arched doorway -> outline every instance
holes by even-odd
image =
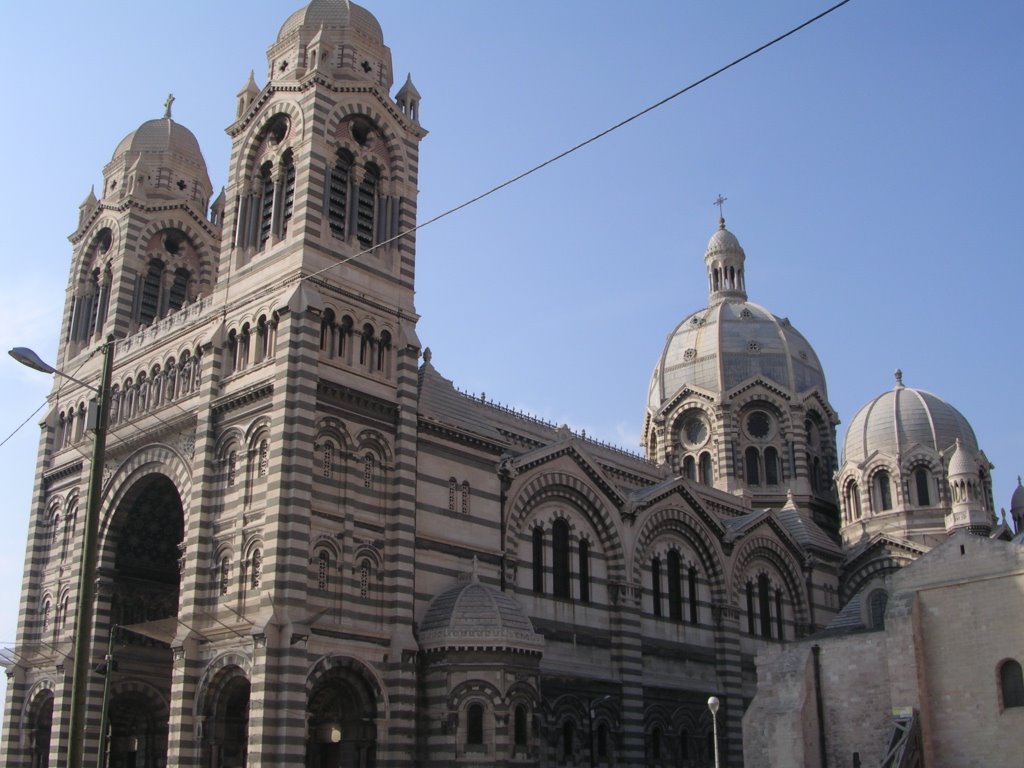
[[[52,691],[44,690],[35,697],[32,703],[29,715],[29,725],[31,736],[31,768],[45,768],[50,765],[49,757],[51,738],[54,697]]]
[[[203,768],[245,768],[247,754],[249,706],[251,685],[244,672],[238,666],[231,666],[221,671],[211,684],[203,710],[205,718],[203,733]]]
[[[310,696],[307,711],[309,734],[306,765],[310,768],[373,768],[375,763],[376,727],[376,701],[372,688],[358,671],[347,668],[334,668],[316,683]]]
[[[137,631],[119,631],[115,655],[118,671],[112,672],[115,693],[108,706],[108,768],[155,768],[166,764],[168,733],[167,703],[171,693],[172,660],[166,629],[157,632],[150,629],[177,617],[180,581],[179,557],[184,528],[183,506],[176,486],[165,475],[151,474],[137,481],[123,497],[113,516],[105,548],[107,569],[113,554],[110,600],[111,623],[120,627],[135,627]],[[122,687],[130,675],[130,690]],[[107,637],[101,636],[97,641],[105,644]]]

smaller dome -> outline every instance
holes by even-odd
[[[950,459],[947,472],[948,476],[952,478],[959,476],[967,476],[976,477],[978,470],[978,463],[976,459],[968,449],[964,445],[958,437],[955,442],[955,449]]]
[[[897,371],[895,387],[872,400],[860,409],[851,420],[844,443],[841,462],[859,464],[877,451],[902,462],[904,453],[917,445],[922,445],[938,453],[943,453],[953,447],[958,439],[970,454],[976,456],[979,450],[974,432],[966,418],[953,406],[932,393],[904,386],[901,372]]]
[[[706,250],[706,257],[729,253],[730,254],[745,255],[745,254],[737,238],[732,232],[725,228],[723,221],[719,228],[712,236],[709,240]]]
[[[1024,510],[1024,483],[1023,485],[1021,479],[1018,475],[1018,485],[1015,489],[1011,498],[1011,511]]]
[[[466,648],[494,648],[519,650],[540,653],[543,647],[543,639],[536,634],[528,617],[512,596],[495,588],[482,584],[474,577],[471,581],[454,586],[437,595],[432,601],[419,627],[419,643],[424,650],[455,647]]]
[[[197,139],[189,129],[168,117],[145,121],[139,128],[129,134],[119,143],[112,156],[113,161],[126,152],[151,153],[172,153],[191,161],[205,170],[206,165]]]

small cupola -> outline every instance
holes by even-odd
[[[708,273],[709,289],[709,307],[728,301],[747,301],[744,270],[745,254],[736,237],[725,227],[725,218],[720,216],[718,229],[709,240],[704,258]]]
[[[395,96],[395,100],[399,107],[402,114],[406,116],[414,122],[419,123],[419,111],[420,95],[411,79],[411,73],[409,73],[405,82]]]

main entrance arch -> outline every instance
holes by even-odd
[[[307,708],[307,718],[309,723],[306,765],[310,768],[374,768],[376,753],[376,736],[377,702],[373,686],[359,670],[352,666],[338,665],[328,671],[316,681],[309,697]]]

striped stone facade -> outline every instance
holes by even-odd
[[[724,766],[741,764],[740,717],[754,693],[753,656],[764,646],[795,639],[825,625],[834,612],[841,552],[801,509],[757,510],[748,498],[675,475],[670,468],[458,391],[438,371],[416,336],[414,236],[394,237],[415,227],[419,141],[425,136],[411,80],[392,99],[391,56],[370,13],[341,0],[316,0],[287,20],[269,54],[269,82],[240,92],[226,190],[213,203],[195,138],[167,114],[126,137],[106,170],[103,195],[86,201],[76,230],[58,368],[98,382],[103,341],[112,333],[115,370],[100,518],[93,662],[100,663],[113,633],[116,664],[105,703],[102,675],[90,678],[86,765],[97,765],[102,720],[108,724],[109,766],[247,766],[706,765],[712,756],[709,694],[722,699],[718,723]],[[2,756],[5,766],[59,765],[67,752],[72,642],[89,466],[88,389],[57,380],[42,429],[14,665],[10,669]],[[421,648],[420,624],[435,598],[470,575],[515,601],[540,639],[535,647],[448,641]]]

